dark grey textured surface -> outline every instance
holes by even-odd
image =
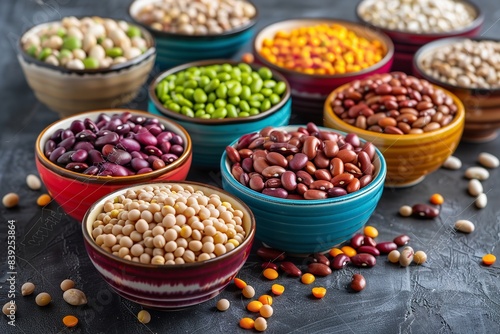
[[[500,155],[500,139],[482,145],[462,143],[455,154],[462,159],[463,167],[460,171],[438,170],[418,185],[407,189],[386,189],[375,213],[369,222],[380,231],[379,241],[391,240],[396,235],[405,233],[411,236],[413,249],[426,251],[429,258],[425,265],[402,268],[389,264],[384,256],[379,257],[377,266],[370,269],[347,268],[315,281],[329,290],[322,301],[311,298],[311,286],[302,285],[297,279],[281,277],[277,282],[286,286],[286,292],[274,301],[274,316],[268,320],[268,333],[499,333],[500,329],[500,263],[487,267],[480,265],[482,254],[493,253],[500,259],[500,209],[499,170],[492,170],[490,179],[483,183],[489,199],[489,205],[483,210],[476,209],[466,191],[467,182],[463,177],[464,168],[475,165],[478,153],[485,151]],[[214,300],[183,311],[171,312],[152,311],[152,322],[144,327],[134,317],[141,307],[119,297],[107,287],[91,264],[85,252],[78,223],[67,216],[54,203],[42,210],[34,204],[40,192],[29,190],[25,184],[25,175],[36,172],[34,161],[34,144],[37,134],[46,126],[57,119],[57,115],[38,102],[24,79],[16,58],[15,43],[22,32],[31,25],[71,15],[98,15],[118,18],[125,17],[128,1],[68,0],[0,1],[1,51],[0,68],[0,195],[13,191],[21,194],[21,204],[14,210],[0,209],[0,304],[7,302],[7,220],[16,219],[17,265],[16,290],[27,280],[36,283],[36,292],[47,291],[54,297],[50,307],[42,308],[35,305],[34,296],[24,297],[16,295],[18,309],[15,328],[7,325],[6,317],[0,317],[0,333],[245,333],[237,324],[242,316],[256,316],[244,310],[248,301],[231,285],[220,295],[232,301],[232,307],[225,313],[216,312]],[[258,28],[285,18],[302,17],[332,17],[354,20],[355,1],[256,0],[261,15]],[[429,221],[400,218],[397,213],[400,205],[424,202],[436,191],[446,198],[439,218]],[[268,293],[272,283],[262,277],[259,258],[252,254],[239,276],[255,287],[257,295]],[[500,5],[497,0],[476,0],[485,13],[486,20],[483,31],[485,36],[496,37],[500,35]],[[87,293],[89,304],[84,307],[71,307],[63,301],[59,283],[68,276],[76,281],[78,287]],[[367,278],[367,289],[355,295],[347,289],[351,274],[359,271]],[[188,179],[221,185],[217,170],[207,174],[193,168]],[[457,233],[451,228],[457,219],[469,219],[476,223],[476,231],[469,235]],[[72,330],[65,329],[60,319],[67,314],[75,314],[80,320],[78,327]],[[129,107],[146,109],[146,97],[143,93]],[[292,121],[296,123],[302,121],[295,116]]]

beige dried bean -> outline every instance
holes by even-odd
[[[466,177],[470,179],[477,179],[481,181],[483,181],[489,178],[489,172],[485,168],[479,167],[470,167],[466,169],[465,173],[465,177]]]
[[[225,299],[221,299],[217,301],[216,307],[218,310],[223,312],[224,311],[228,310],[230,306],[230,304],[229,300]]]
[[[34,284],[30,282],[27,282],[23,284],[21,288],[21,294],[24,296],[30,295],[34,292],[35,288],[35,286]]]
[[[401,255],[399,251],[397,250],[393,250],[388,254],[388,258],[389,262],[394,263],[399,263],[400,255]]]
[[[478,158],[478,162],[482,165],[487,168],[492,168],[490,169],[496,168],[498,167],[500,163],[498,158],[492,154],[485,152],[483,152],[479,154]]]
[[[475,230],[475,226],[471,221],[467,220],[457,220],[454,225],[454,228],[459,231],[465,233],[470,233],[474,231]]]
[[[76,306],[81,305],[87,304],[87,299],[85,294],[81,290],[73,288],[71,288],[63,292],[63,298],[68,304]]]
[[[418,265],[420,265],[426,262],[427,260],[427,254],[424,252],[420,250],[416,252],[415,252],[413,256],[413,262],[414,262]]]
[[[74,288],[75,284],[73,280],[69,279],[66,279],[61,282],[60,287],[62,291],[66,291],[72,288]]]
[[[479,196],[482,192],[483,194],[483,187],[480,181],[476,179],[470,179],[468,185],[468,191],[471,196]]]
[[[461,160],[458,158],[454,156],[451,156],[447,158],[443,164],[442,167],[453,170],[457,170],[461,168],[462,164]]]
[[[51,295],[45,292],[41,292],[43,293],[39,293],[35,298],[35,301],[38,306],[44,306],[48,305],[51,301]]]
[[[476,198],[474,204],[475,202],[476,207],[480,209],[485,208],[487,205],[487,195],[484,193],[482,193]]]
[[[11,315],[15,315],[15,314],[17,310],[17,306],[14,301],[10,301],[6,303],[5,303],[2,308],[2,313],[7,316]]]
[[[399,260],[399,264],[404,267],[406,267],[412,263],[414,256],[414,252],[412,247],[406,246],[401,252]]]
[[[406,205],[404,205],[400,207],[399,211],[400,215],[404,217],[408,217],[411,216],[413,211],[411,206]]]
[[[19,202],[19,195],[11,192],[3,196],[2,200],[2,204],[7,208],[11,208],[17,206]]]
[[[37,190],[41,188],[42,184],[40,180],[37,176],[33,174],[29,174],[26,178],[26,182],[29,188],[33,190]]]

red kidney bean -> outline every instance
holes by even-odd
[[[157,138],[152,134],[148,131],[147,130],[143,131],[139,131],[134,137],[135,140],[141,144],[145,146],[150,145],[156,146],[158,142]]]
[[[238,143],[236,149],[239,150],[248,148],[248,147],[250,144],[252,142],[257,138],[259,137],[259,133],[255,132],[253,133],[245,134],[239,138]]]
[[[373,179],[372,175],[363,175],[359,180],[360,184],[360,188],[362,188],[369,184],[372,180]]]
[[[244,158],[241,162],[241,166],[245,172],[249,173],[253,171],[253,159],[251,158]]]
[[[281,261],[279,268],[288,275],[291,276],[295,277],[299,277],[302,275],[302,271],[293,263],[288,261],[283,261],[282,263]]]
[[[134,170],[138,171],[144,168],[150,167],[148,161],[145,160],[141,158],[134,158],[132,159],[131,160],[131,166]]]
[[[285,260],[286,256],[286,253],[272,248],[266,247],[259,247],[257,250],[256,254],[261,258],[266,261],[281,261]]]
[[[261,173],[264,177],[269,178],[281,177],[281,173],[282,175],[286,170],[286,169],[280,166],[275,165],[273,166],[269,166],[263,169]]]
[[[263,190],[265,185],[262,176],[258,175],[254,175],[249,179],[248,186],[253,190],[261,192]]]
[[[333,184],[331,182],[324,180],[315,180],[317,181],[313,181],[310,186],[310,189],[315,189],[324,191],[328,191],[329,189],[333,188]]]
[[[324,191],[313,189],[308,189],[303,195],[305,199],[324,199],[328,197],[326,191]]]
[[[61,156],[66,152],[66,148],[62,146],[58,146],[60,147],[55,148],[51,153],[49,157],[49,160],[55,163],[59,158]]]
[[[255,158],[254,156],[253,165],[253,170],[261,174],[265,168],[269,167],[269,165],[266,160],[265,158]]]
[[[332,273],[331,268],[328,266],[322,263],[310,263],[308,266],[308,272],[316,276],[322,276],[320,277],[326,276]]]
[[[320,253],[314,253],[310,256],[313,258],[314,262],[316,262],[324,264],[328,266],[330,265],[330,261],[324,254]]]
[[[126,167],[112,163],[106,162],[105,161],[102,165],[103,170],[111,172],[112,177],[113,176],[126,176],[135,174],[135,173],[126,168]]]
[[[363,245],[372,246],[372,247],[376,247],[377,243],[374,239],[368,236],[364,236],[363,243]]]
[[[70,125],[69,129],[75,134],[80,132],[84,130],[85,129],[85,125],[83,121],[81,120],[74,120]]]
[[[132,160],[132,156],[126,151],[118,149],[116,149],[110,154],[105,158],[110,162],[118,164],[123,166],[124,165],[128,164]]]
[[[349,149],[340,149],[338,153],[337,154],[336,158],[339,158],[344,163],[348,163],[354,161],[354,160],[356,157],[357,156],[355,152]]]
[[[358,253],[366,253],[370,254],[374,256],[379,256],[380,254],[380,252],[378,248],[372,246],[366,245],[361,245],[357,250]]]
[[[231,168],[231,173],[235,179],[239,180],[241,175],[244,173],[244,172],[241,166],[237,163],[238,164],[234,164]]]
[[[346,187],[354,178],[354,176],[352,174],[348,173],[343,173],[341,174],[336,176],[332,178],[330,182],[335,186],[333,187]]]
[[[360,274],[354,274],[352,277],[351,283],[350,285],[351,289],[357,292],[359,292],[363,290],[366,286],[366,279]]]
[[[179,158],[177,155],[170,153],[166,153],[161,156],[161,158],[167,165],[175,161]]]
[[[76,152],[74,151],[68,151],[64,153],[57,159],[57,161],[56,162],[61,165],[65,165],[71,162],[71,156]]]
[[[143,151],[147,154],[150,155],[154,155],[160,158],[163,153],[160,149],[155,146],[147,145],[149,146],[144,147]]]
[[[169,153],[171,153],[180,156],[184,151],[184,149],[182,145],[176,144],[172,144]],[[174,142],[173,140],[172,143]]]
[[[308,156],[303,153],[298,153],[293,156],[293,158],[289,161],[288,165],[291,170],[296,171],[300,170],[304,168],[308,160]]]
[[[302,153],[304,153],[308,158],[308,160],[311,160],[315,158],[318,152],[321,142],[319,139],[313,136],[307,136],[304,142],[304,145],[302,149]]]
[[[309,187],[312,183],[314,181],[311,175],[305,171],[301,170],[301,171],[296,172],[297,180],[297,182],[302,183]]]
[[[56,144],[54,140],[48,139],[44,145],[44,154],[46,157],[50,157],[51,153],[55,150],[56,146]]]
[[[73,151],[73,153],[70,158],[71,158],[71,161],[76,162],[85,162],[88,156],[88,152],[86,150],[82,149],[78,149],[75,151]]]
[[[87,129],[84,129],[75,135],[75,139],[81,141],[89,141],[94,142],[97,137],[97,135],[91,131]]]
[[[281,154],[286,156],[287,155],[298,153],[299,149],[295,146],[288,143],[274,143],[269,147],[269,151],[281,153]]]
[[[96,133],[100,130],[99,129],[93,121],[88,118],[85,118],[83,122],[86,129],[88,129],[93,132]]]
[[[82,172],[83,174],[88,175],[97,175],[99,172],[99,168],[96,166],[89,166],[87,169]]]
[[[267,262],[263,262],[261,265],[261,267],[263,270],[268,268],[273,269],[277,271],[279,267],[278,266],[278,265],[273,262],[269,261]]]
[[[410,241],[410,237],[407,235],[403,235],[405,234],[401,235],[400,235],[394,238],[393,241],[398,247],[401,247],[405,245]]]
[[[316,169],[318,170],[314,171],[314,177],[318,180],[330,181],[332,178],[331,174],[330,174],[329,170],[325,169]]]
[[[350,239],[350,243],[351,247],[355,248],[356,249],[363,245],[364,241],[364,236],[361,234],[356,234]]]
[[[391,252],[392,250],[396,250],[398,246],[396,243],[392,242],[388,241],[390,242],[382,242],[377,244],[376,247],[380,252],[381,253],[387,254]]]
[[[262,191],[263,194],[266,195],[274,197],[283,198],[287,198],[288,194],[288,192],[283,188],[264,188]]]
[[[281,179],[279,178],[270,178],[266,180],[264,184],[266,188],[278,188],[282,187]]]
[[[82,172],[88,169],[90,167],[86,164],[81,162],[72,162],[65,165],[66,170],[67,169],[76,172]]]
[[[343,269],[347,264],[351,262],[350,257],[345,254],[340,254],[336,256],[335,256],[332,261],[331,264],[331,268],[338,270]]]
[[[360,188],[360,183],[359,179],[355,178],[353,178],[351,182],[350,181],[345,190],[349,193],[351,193],[359,190]]]
[[[242,173],[239,179],[239,181],[240,183],[246,186],[248,186],[249,180],[249,175],[246,173]],[[153,164],[153,168],[156,169],[154,165]]]
[[[288,160],[281,154],[277,152],[269,152],[266,157],[266,158],[270,165],[275,165],[279,166],[283,168],[287,167],[288,163]]]
[[[412,206],[412,215],[413,215],[420,218],[427,219],[431,219],[437,217],[439,214],[439,209],[436,208],[426,204],[416,204]]]
[[[338,187],[334,187],[330,189],[327,192],[328,197],[337,197],[342,196],[347,194],[347,192],[344,188]]]
[[[313,162],[309,161],[306,164],[305,168],[304,169],[306,172],[312,175],[316,172],[316,167]]]
[[[325,140],[324,143],[323,152],[327,158],[334,158],[337,154],[339,150],[339,148],[336,141],[329,140]]]
[[[351,256],[351,261],[355,266],[362,267],[373,267],[376,263],[376,259],[373,255],[366,253],[359,253],[352,257]]]
[[[350,144],[355,147],[360,146],[361,143],[359,137],[354,133],[348,133],[345,137],[345,142]]]
[[[297,178],[295,173],[291,171],[285,171],[281,176],[281,182],[283,187],[289,192],[293,192],[297,187]]]
[[[95,147],[89,142],[82,141],[75,143],[73,149],[76,150],[76,151],[81,149],[87,151],[87,152]]]
[[[57,144],[57,147],[63,147],[67,150],[71,149],[71,147],[75,144],[76,140],[74,136],[70,137],[69,137],[63,140]]]
[[[234,163],[242,161],[241,160],[239,153],[234,147],[230,146],[226,146],[225,150],[228,157],[230,161]]]

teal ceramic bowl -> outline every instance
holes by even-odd
[[[257,115],[243,118],[205,119],[189,117],[166,108],[159,100],[156,95],[155,90],[156,86],[166,77],[172,74],[193,66],[202,66],[227,63],[232,64],[237,64],[237,62],[218,59],[220,60],[211,60],[188,63],[171,69],[162,73],[153,80],[149,87],[149,95],[148,112],[169,118],[185,128],[188,132],[193,142],[193,165],[198,168],[209,169],[218,169],[221,156],[227,146],[234,140],[247,133],[257,131],[267,126],[279,126],[288,125],[291,114],[291,100],[290,87],[287,81],[282,75],[275,71],[271,70],[273,74],[273,79],[285,82],[287,90],[283,93],[281,101],[270,109]],[[260,66],[255,65],[251,65],[254,70],[260,68]]]
[[[244,186],[231,175],[230,162],[225,151],[222,156],[220,164],[223,189],[239,198],[250,207],[256,219],[256,238],[270,247],[293,254],[308,254],[316,252],[325,252],[337,245],[349,239],[366,224],[373,213],[383,192],[386,169],[386,163],[380,151],[376,148],[376,157],[373,163],[375,167],[375,176],[369,184],[357,191],[343,196],[318,200],[303,200],[285,199],[268,196]],[[278,127],[287,131],[295,131],[298,126]],[[345,136],[345,133],[325,128],[318,128],[322,131],[333,131]],[[231,146],[236,147],[237,141],[232,142]]]
[[[255,32],[255,26],[258,16],[257,6],[253,5],[256,9],[256,13],[252,20],[247,24],[219,34],[199,35],[191,35],[172,33],[153,29],[147,25],[145,25],[136,19],[137,15],[142,7],[158,0],[134,0],[129,7],[129,15],[135,23],[141,25],[149,31],[155,38],[157,54],[156,57],[156,63],[160,69],[165,70],[185,63],[199,60],[229,58],[233,57],[244,45],[252,40]]]

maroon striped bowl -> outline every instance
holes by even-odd
[[[149,308],[168,310],[192,306],[209,300],[215,297],[231,282],[248,258],[255,235],[255,219],[253,214],[246,204],[234,196],[216,187],[199,183],[184,181],[168,181],[153,183],[145,183],[122,189],[111,193],[100,199],[90,207],[83,219],[82,227],[85,247],[92,263],[103,278],[118,294],[129,300]],[[145,264],[126,260],[107,252],[97,245],[92,236],[92,224],[101,211],[106,200],[113,199],[118,195],[125,194],[127,190],[135,190],[140,189],[147,185],[164,185],[167,184],[179,184],[185,186],[190,185],[196,190],[201,190],[206,195],[215,194],[219,195],[222,201],[227,201],[236,209],[243,211],[244,215],[242,225],[246,232],[246,236],[242,243],[232,250],[220,256],[201,262],[171,265],[161,265]]]

